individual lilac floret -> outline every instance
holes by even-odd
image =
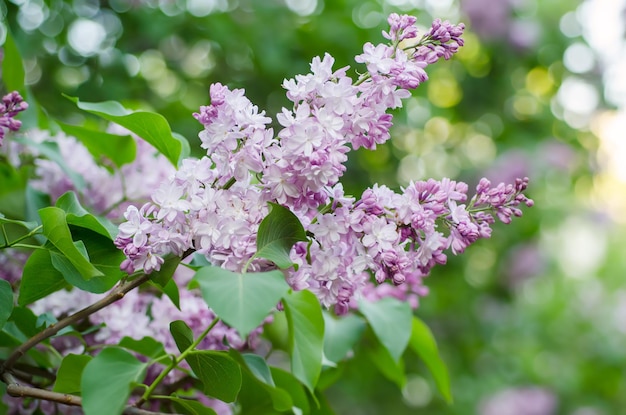
[[[28,109],[28,103],[24,101],[20,94],[16,90],[2,97],[2,101],[0,104],[0,146],[2,145],[5,134],[5,129],[12,131],[18,131],[22,125],[21,121],[17,120],[14,118],[18,113]]]

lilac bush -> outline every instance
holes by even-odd
[[[29,192],[47,197],[48,205],[35,197],[37,216],[33,222],[0,217],[3,233],[0,261],[3,279],[12,284],[0,284],[0,294],[10,299],[1,309],[12,336],[30,324],[36,324],[0,366],[11,413],[70,411],[60,404],[80,407],[89,415],[112,413],[264,413],[285,412],[308,413],[318,402],[320,375],[348,356],[367,323],[389,357],[397,363],[407,347],[426,359],[446,400],[451,401],[446,371],[427,326],[411,313],[428,290],[423,280],[435,265],[446,263],[448,253],[460,254],[479,239],[490,237],[495,220],[508,223],[534,202],[524,195],[529,179],[494,185],[482,178],[471,195],[467,184],[449,179],[414,181],[398,191],[374,184],[358,198],[345,194],[341,181],[350,151],[361,148],[372,150],[389,140],[394,110],[427,78],[426,68],[440,59],[450,59],[463,44],[463,26],[435,20],[428,31],[420,36],[413,16],[390,14],[384,44],[366,43],[355,60],[368,70],[352,80],[348,67],[335,69],[332,55],[312,59],[310,73],[283,82],[291,106],[275,116],[281,130],[273,132],[271,118],[246,98],[244,91],[216,83],[210,86],[210,103],[192,115],[203,127],[198,136],[206,155],[198,159],[186,156],[182,142],[157,113],[129,112],[116,103],[85,103],[73,99],[79,108],[112,122],[98,137],[120,143],[109,147],[91,137],[97,132],[74,126],[61,126],[62,133],[29,128],[3,149],[14,169],[33,169]],[[53,351],[54,387],[25,377],[14,365],[24,356],[41,363],[44,345]],[[287,323],[289,371],[270,365],[262,355],[278,350],[280,341],[263,331],[276,319]],[[15,91],[3,99],[1,126],[15,132],[21,125],[14,117],[28,106]],[[9,236],[5,225],[26,229],[18,237]],[[349,323],[342,337],[326,328]],[[14,398],[42,398],[41,405]],[[348,313],[357,320],[341,319]]]

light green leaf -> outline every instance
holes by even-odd
[[[42,249],[34,251],[28,259],[24,267],[22,277],[18,298],[18,305],[23,306],[28,305],[61,289],[68,286],[63,276],[58,270],[53,267],[50,255],[50,251]]]
[[[234,402],[238,394],[242,384],[241,366],[225,352],[217,351],[192,351],[185,358],[195,374],[202,382],[204,386],[203,390],[205,394],[216,398],[226,402]]]
[[[307,241],[306,233],[298,218],[288,209],[280,205],[274,203],[270,203],[270,212],[263,220],[259,226],[257,237],[257,251],[255,256],[265,258],[271,260],[280,268],[290,268],[293,264],[289,256],[291,249],[296,242],[301,241]]]
[[[166,354],[163,344],[151,337],[144,337],[139,340],[134,339],[130,337],[125,337],[120,340],[119,346],[138,353],[144,356],[148,357],[152,359],[156,359],[160,357],[165,356]]]
[[[337,363],[346,357],[347,354],[360,338],[366,326],[366,322],[361,317],[351,314],[337,318],[332,316],[329,312],[324,312],[325,331],[324,338],[324,353],[326,358],[333,362]]]
[[[49,207],[38,210],[42,220],[43,228],[43,233],[48,239],[71,263],[78,271],[83,279],[88,280],[95,277],[103,276],[104,274],[93,266],[87,257],[82,254],[74,245],[70,231],[66,221],[65,214],[63,210],[56,207]]]
[[[203,298],[209,307],[225,322],[239,331],[241,336],[245,337],[254,329],[259,326],[289,289],[281,271],[275,270],[271,272],[239,274],[217,267],[210,266],[199,269],[192,280],[199,285]]]
[[[394,298],[388,297],[373,303],[365,300],[359,300],[359,309],[368,321],[376,336],[384,347],[388,350],[393,359],[397,362],[404,352],[408,344],[411,333],[411,324],[412,312],[410,306],[407,302],[402,302]]]
[[[16,90],[23,94],[24,93],[25,77],[25,72],[21,56],[10,32],[7,30],[5,43],[2,47],[4,53],[4,57],[2,60],[2,80],[8,91]]]
[[[125,164],[132,162],[136,156],[136,141],[129,135],[116,135],[86,128],[86,127],[70,125],[57,121],[62,130],[69,135],[74,137],[81,141],[92,155],[95,161],[100,163],[104,160],[100,158],[105,157],[112,162],[118,168]],[[108,168],[110,163],[105,163],[104,166]]]
[[[64,357],[58,370],[53,390],[55,392],[80,395],[81,391],[81,376],[86,365],[92,360],[92,356],[84,355],[69,354]]]
[[[263,382],[271,386],[276,386],[273,379],[268,365],[263,357],[255,354],[249,353],[245,353],[241,355],[243,359],[253,375],[258,379]]]
[[[70,191],[62,195],[57,201],[55,205],[66,213],[66,220],[68,224],[89,229],[102,235],[112,240],[114,240],[118,232],[118,228],[105,218],[93,215],[82,207],[75,193]]]
[[[105,415],[120,414],[127,404],[131,392],[135,385],[143,380],[147,365],[141,362],[128,352],[118,348],[105,348],[84,367],[81,380],[82,402],[85,415]]]
[[[291,372],[313,393],[321,372],[322,364],[324,329],[324,321],[320,305],[316,296],[308,290],[288,293],[283,299],[289,328],[289,344],[291,360]]]
[[[435,339],[432,333],[426,324],[417,317],[413,317],[410,344],[411,349],[415,351],[425,363],[431,372],[434,378],[438,388],[447,403],[451,404],[453,400],[448,372],[446,365],[440,357]]]
[[[14,301],[13,291],[10,283],[4,280],[0,280],[0,329],[4,326],[11,314],[13,309]]]
[[[184,138],[178,135],[174,136],[166,119],[161,115],[156,113],[141,111],[132,112],[124,108],[120,103],[113,101],[109,101],[97,103],[81,102],[78,98],[65,96],[75,103],[81,109],[107,120],[118,124],[133,132],[146,141],[151,144],[171,162],[174,166],[178,165],[179,160],[187,156],[183,152],[184,147],[189,148],[187,142],[185,147],[183,143]]]

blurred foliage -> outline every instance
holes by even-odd
[[[593,185],[597,140],[587,127],[566,120],[565,111],[557,99],[560,86],[570,73],[563,63],[563,54],[571,43],[583,41],[581,35],[563,35],[563,18],[580,4],[569,0],[481,1],[365,1],[361,0],[313,1],[194,0],[106,1],[17,0],[0,2],[0,35],[10,30],[26,62],[27,79],[33,96],[54,119],[78,121],[73,105],[62,93],[87,101],[118,100],[131,107],[146,107],[164,114],[173,128],[195,144],[200,127],[190,114],[208,103],[208,86],[215,81],[244,89],[253,102],[273,115],[288,103],[280,86],[283,80],[308,71],[310,59],[328,52],[336,58],[336,68],[349,65],[358,70],[352,59],[367,41],[378,43],[386,14],[393,11],[415,14],[425,28],[434,17],[467,22],[466,46],[453,60],[430,67],[429,79],[394,117],[393,139],[375,152],[359,151],[352,153],[344,187],[355,194],[375,182],[397,187],[414,180],[447,176],[474,184],[483,174],[495,181],[509,181],[519,175],[529,175],[536,206],[510,226],[497,225],[492,239],[479,243],[460,258],[451,258],[428,278],[430,292],[416,312],[432,327],[451,373],[455,403],[446,406],[422,364],[409,358],[407,365],[413,374],[402,391],[376,368],[361,364],[358,357],[344,365],[341,380],[327,391],[338,413],[363,414],[396,413],[471,414],[480,412],[481,402],[497,392],[510,387],[539,386],[555,394],[558,404],[554,414],[599,415],[626,412],[626,355],[623,350],[626,330],[626,296],[621,279],[626,264],[618,246],[624,242],[618,227],[586,202]],[[580,76],[601,89],[600,79],[594,71]]]

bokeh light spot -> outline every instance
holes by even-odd
[[[83,56],[91,56],[97,54],[101,49],[102,45],[106,38],[106,32],[104,27],[97,21],[79,18],[70,25],[67,36],[68,38],[68,42],[72,49]]]

